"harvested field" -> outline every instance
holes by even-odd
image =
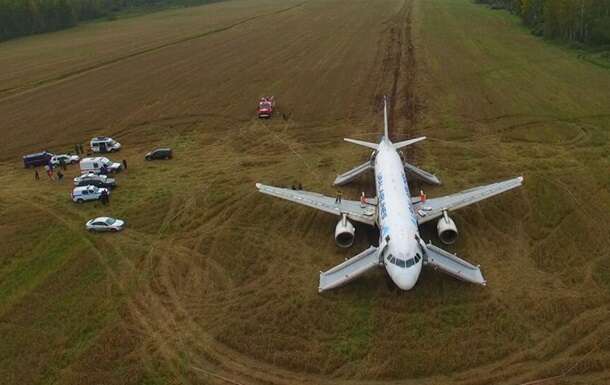
[[[554,384],[606,384],[610,382],[610,147],[610,71],[577,58],[577,54],[548,44],[526,33],[510,15],[460,0],[299,1],[237,0],[108,22],[91,23],[70,30],[0,43],[0,111],[3,140],[0,144],[0,338],[0,376],[9,384],[444,384],[519,384],[547,378]],[[301,182],[305,189],[333,194],[333,177],[369,156],[363,149],[340,142],[346,136],[374,141],[382,131],[381,99],[385,93],[392,97],[392,135],[395,140],[425,134],[430,139],[410,149],[408,157],[423,168],[436,171],[445,185],[425,190],[430,197],[517,175],[525,175],[525,187],[455,214],[462,237],[451,250],[481,265],[490,285],[484,288],[467,285],[427,270],[414,290],[403,294],[391,289],[381,271],[324,296],[317,293],[318,273],[369,246],[375,232],[359,226],[356,244],[349,251],[336,248],[332,235],[336,218],[257,194],[254,182],[285,185]],[[110,158],[129,161],[107,208],[98,203],[75,205],[68,198],[74,167],[62,184],[42,178],[38,183],[20,163],[21,154],[42,150],[65,151],[99,133],[116,137],[125,148]],[[121,234],[87,234],[84,221],[103,214],[125,218],[130,226]],[[256,101],[261,95],[276,95],[279,114],[269,122],[255,119]],[[167,162],[145,162],[142,155],[155,146],[172,146],[176,158]],[[345,196],[356,198],[362,190],[372,193],[371,178],[364,178],[345,189]],[[438,244],[431,225],[424,233]]]

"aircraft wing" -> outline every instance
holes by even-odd
[[[360,201],[355,201],[342,199],[341,203],[336,203],[336,198],[327,196],[317,193],[300,190],[295,190],[264,185],[257,182],[256,187],[262,193],[297,203],[339,216],[346,214],[349,219],[370,225],[374,225],[376,221],[376,206],[369,204],[362,205]]]
[[[417,201],[413,204],[418,217],[418,223],[422,224],[439,217],[443,215],[443,210],[453,211],[499,194],[517,187],[521,186],[523,181],[523,177],[518,177],[512,179],[474,188],[457,193],[441,197],[428,199],[425,202]]]

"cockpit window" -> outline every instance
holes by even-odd
[[[410,268],[410,267],[415,265],[422,259],[421,255],[417,253],[415,257],[410,259],[405,260],[397,258],[396,258],[391,254],[389,254],[386,258],[388,262],[402,268]]]

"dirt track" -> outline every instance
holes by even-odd
[[[0,356],[0,376],[14,383],[112,383],[248,384],[512,384],[568,373],[571,383],[605,383],[609,367],[607,262],[610,201],[607,178],[608,78],[530,36],[521,37],[509,19],[462,1],[319,1],[295,1],[235,1],[86,26],[77,29],[4,43],[0,112],[4,140],[1,145],[0,231],[8,256],[0,262],[0,334],[7,343]],[[349,250],[337,250],[331,235],[336,219],[256,194],[255,181],[286,186],[300,181],[306,189],[334,194],[330,184],[337,174],[362,161],[367,151],[340,142],[344,136],[375,140],[381,132],[381,99],[387,93],[392,100],[392,137],[397,140],[425,133],[431,140],[407,153],[418,165],[438,171],[445,184],[430,196],[524,172],[526,188],[455,215],[462,235],[455,251],[482,266],[491,285],[484,290],[426,271],[414,291],[402,294],[389,289],[381,271],[337,291],[320,296],[316,293],[318,273],[366,247],[374,236],[359,226],[357,244]],[[18,165],[19,154],[44,147],[62,150],[101,132],[118,138],[126,148],[115,159],[126,158],[130,165],[107,209],[96,204],[76,206],[67,201],[68,187],[45,181],[36,184]],[[84,220],[104,212],[128,219],[129,229],[113,238],[82,234]],[[264,123],[253,118],[257,98],[270,93],[278,98],[280,115]],[[177,159],[167,163],[145,163],[141,154],[158,145],[172,145]],[[372,192],[369,177],[344,190],[349,197]],[[564,74],[581,73],[592,84],[586,96],[577,92],[581,79]],[[578,201],[588,188],[593,194],[585,207]],[[556,101],[548,102],[547,87],[554,87]],[[562,60],[541,69],[549,57]]]

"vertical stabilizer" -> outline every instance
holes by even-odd
[[[387,96],[384,96],[384,135],[389,141],[389,130],[387,102]]]

